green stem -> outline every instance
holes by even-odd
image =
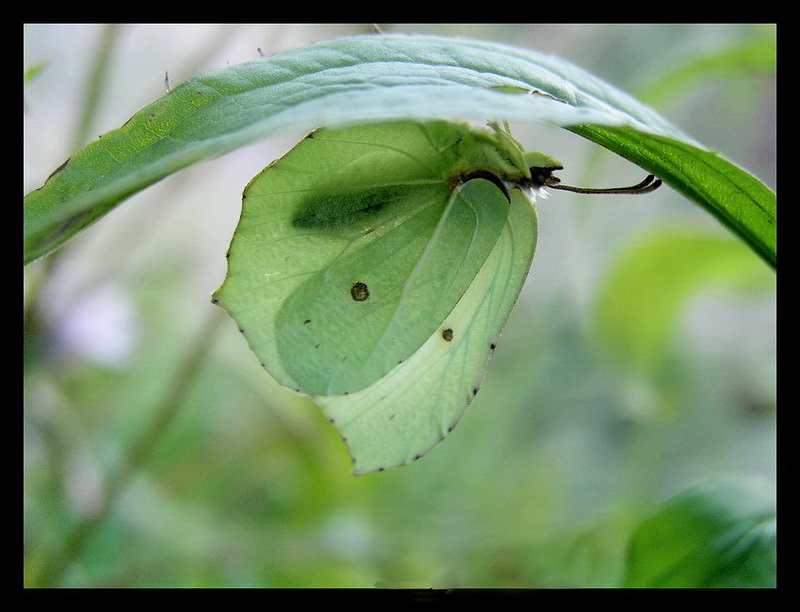
[[[58,586],[64,574],[70,566],[82,553],[93,536],[108,517],[122,493],[134,476],[146,463],[176,417],[207,355],[214,344],[215,334],[224,318],[221,309],[215,309],[195,336],[195,340],[156,409],[152,421],[141,433],[118,466],[109,474],[97,511],[77,524],[67,536],[63,546],[46,561],[39,573],[28,580],[27,586],[42,587]]]
[[[79,120],[76,127],[73,150],[77,150],[86,145],[90,139],[89,135],[100,104],[101,98],[106,86],[106,78],[112,52],[119,38],[117,35],[120,27],[116,24],[109,24],[104,27],[98,49],[95,55],[95,60],[90,72],[85,94],[85,98]]]

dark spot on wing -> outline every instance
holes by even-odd
[[[361,282],[357,282],[352,285],[350,292],[352,299],[359,302],[367,300],[370,296],[368,287],[365,283]]]
[[[443,339],[448,342],[451,342],[453,339],[453,330],[450,328],[446,328],[448,329],[443,330],[442,335]]]

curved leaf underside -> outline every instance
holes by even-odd
[[[710,211],[774,267],[775,261],[775,195],[762,183],[719,155],[703,148],[646,106],[560,58],[497,44],[441,37],[376,35],[337,39],[244,63],[191,79],[135,114],[124,126],[105,135],[71,157],[39,188],[24,198],[25,263],[48,253],[132,194],[190,164],[287,129],[406,119],[455,118],[540,121],[567,127],[637,163]]]

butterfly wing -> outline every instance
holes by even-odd
[[[537,221],[535,209],[527,198],[515,190],[511,198],[511,208],[500,237],[483,265],[455,307],[415,354],[369,387],[350,395],[313,397],[345,441],[353,460],[355,474],[361,474],[403,465],[425,454],[451,431],[478,390],[498,337],[523,285],[533,257],[537,235]],[[483,180],[472,180],[463,185],[462,191],[472,191],[484,198],[505,197],[498,189],[487,190]]]
[[[317,131],[259,174],[245,190],[242,214],[230,248],[228,276],[214,299],[229,311],[266,369],[283,385],[313,396],[338,395],[365,389],[417,351],[458,302],[493,249],[506,223],[510,203],[506,197],[484,197],[480,191],[502,194],[489,180],[467,190],[459,190],[452,168],[470,134],[465,124],[403,122],[392,124],[368,125]]]

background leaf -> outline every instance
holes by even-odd
[[[645,167],[709,209],[774,265],[774,196],[759,182],[720,157],[697,149],[698,145],[649,108],[564,60],[527,50],[476,41],[429,37],[377,35],[336,40],[300,48],[191,79],[135,114],[122,128],[107,134],[70,158],[25,200],[25,262],[40,257],[106,213],[121,200],[180,168],[288,128],[421,117],[467,117],[485,120],[538,120],[562,126],[626,124],[625,131],[575,130],[638,163],[647,158]],[[507,93],[507,88],[518,88],[541,95]],[[727,194],[743,191],[744,195],[730,203]],[[678,173],[676,169],[697,166],[695,173]]]
[[[668,501],[653,516],[642,522],[633,535],[628,552],[628,564],[623,586],[633,588],[733,588],[774,587],[776,579],[775,533],[775,512],[770,502],[739,485],[711,484],[692,489]]]
[[[631,378],[642,376],[649,378],[651,383],[666,386],[675,386],[669,375],[675,331],[693,299],[701,292],[727,292],[745,296],[764,294],[774,289],[775,277],[739,242],[702,231],[683,228],[658,228],[636,237],[623,247],[609,267],[595,306],[594,330],[598,343],[611,358],[617,368]]]
[[[637,98],[649,104],[675,96],[676,92],[680,92],[710,78],[735,78],[761,73],[772,76],[775,72],[777,59],[773,33],[765,29],[748,38],[732,42],[715,49],[698,54],[689,54],[667,71],[658,75],[636,91]]]

